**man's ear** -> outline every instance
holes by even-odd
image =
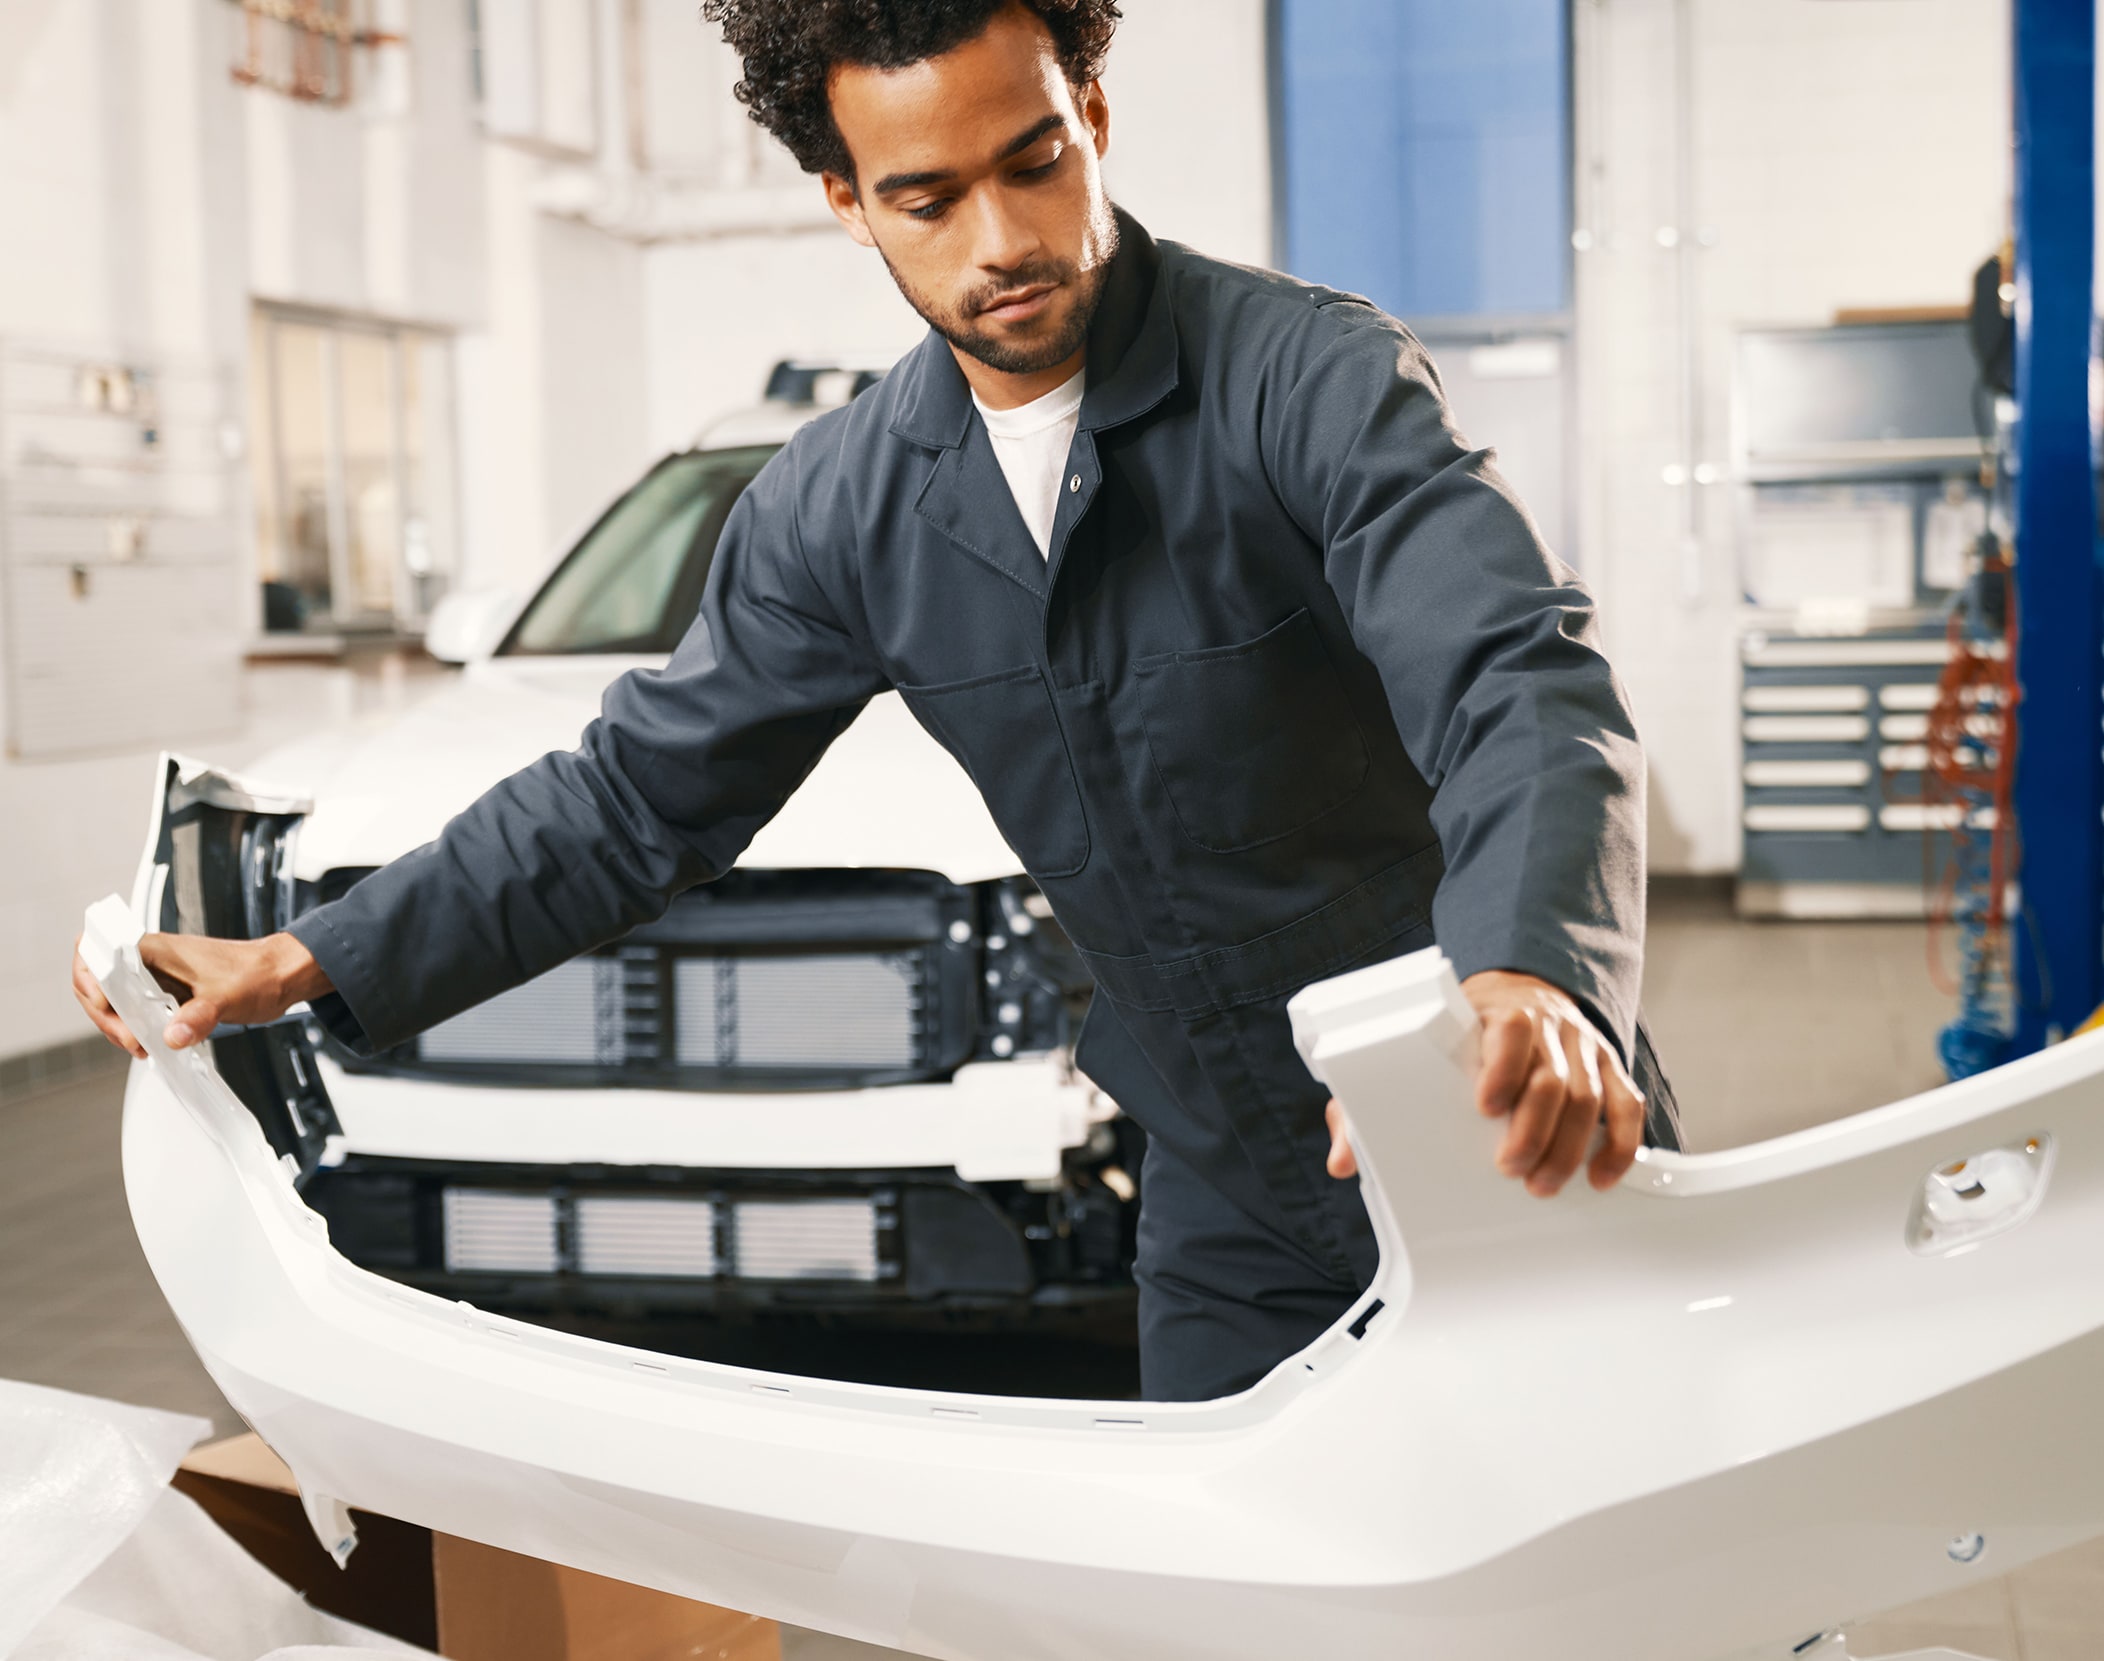
[[[1078,102],[1078,112],[1091,134],[1094,148],[1099,160],[1107,153],[1110,139],[1110,114],[1106,95],[1101,82],[1097,80],[1089,83],[1081,92]]]
[[[869,229],[857,189],[851,180],[832,172],[824,172],[821,177],[829,208],[854,240],[865,247],[875,247],[875,240]]]

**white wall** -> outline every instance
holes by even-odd
[[[1111,194],[1157,236],[1171,238],[1223,259],[1263,266],[1272,259],[1272,209],[1264,0],[1132,0],[1117,33],[1103,81],[1112,112],[1112,145],[1106,169]]]
[[[543,453],[550,462],[546,485],[547,524],[560,536],[596,514],[612,494],[632,482],[647,454],[645,321],[641,249],[574,222],[544,217],[536,221],[536,260],[542,293],[544,341],[539,396],[543,410]]]
[[[407,108],[397,115],[313,105],[258,89],[231,89],[244,121],[238,154],[245,163],[249,191],[247,288],[256,297],[446,326],[475,326],[485,313],[485,249],[481,223],[483,146],[472,101],[465,8],[435,0],[418,0],[410,9],[411,90]],[[202,21],[206,39],[232,41],[223,0]],[[228,47],[218,46],[214,66],[224,81]]]
[[[1736,868],[1739,847],[1736,721],[1738,611],[1731,486],[1666,485],[1663,469],[1685,459],[1728,469],[1731,337],[1740,326],[1829,323],[1837,309],[1963,304],[1972,271],[2004,236],[2009,132],[2008,0],[1692,0],[1695,213],[1689,228],[1715,237],[1695,259],[1698,453],[1683,458],[1679,432],[1681,358],[1673,325],[1680,258],[1656,233],[1683,224],[1676,197],[1675,0],[1582,0],[1578,7],[1579,224],[1594,240],[1578,262],[1580,564],[1601,598],[1611,652],[1633,696],[1653,771],[1651,856],[1654,870],[1723,872]],[[1697,496],[1695,542],[1682,536],[1683,499]]]
[[[405,0],[410,76],[406,105],[324,109],[233,83],[242,14],[224,0],[0,0],[0,339],[148,362],[171,355],[209,358],[245,387],[249,314],[256,298],[433,325],[459,331],[464,565],[469,581],[523,581],[545,569],[560,536],[634,474],[649,457],[641,249],[579,224],[551,219],[536,204],[537,160],[483,138],[472,103],[465,7],[456,0]],[[152,752],[125,750],[36,763],[0,756],[0,1056],[85,1034],[63,969],[85,903],[129,882],[147,812]],[[362,705],[407,696],[397,679],[370,682],[327,668],[249,670],[234,722],[183,736],[183,748],[231,766]],[[225,602],[245,610],[254,595],[252,550],[242,547],[239,590]],[[236,473],[237,525],[248,526],[244,477]],[[602,126],[622,133],[618,107]]]
[[[768,369],[782,358],[888,365],[920,340],[926,328],[898,293],[878,256],[853,242],[834,225],[785,236],[741,236],[654,248],[645,255],[643,289],[649,355],[649,436],[657,451],[686,447],[710,421],[758,402]]]
[[[482,155],[484,201],[479,233],[486,238],[490,274],[481,328],[462,334],[456,348],[462,500],[461,584],[466,590],[507,587],[528,582],[546,563],[555,534],[547,509],[541,356],[542,322],[541,288],[533,261],[538,232],[531,203],[535,165],[516,149],[492,145]]]
[[[32,327],[72,337],[98,332],[111,320],[114,228],[104,216],[80,214],[78,203],[101,201],[114,192],[130,156],[99,98],[78,96],[92,86],[107,32],[100,8],[64,4],[62,0],[27,0],[0,9],[0,198],[8,210],[0,216],[0,314],[13,328]]]
[[[201,24],[220,20],[211,0],[21,0],[0,12],[0,337],[68,349],[227,357],[245,338],[246,302],[224,291],[230,266],[239,267],[241,176],[224,171],[219,147],[234,124],[234,91]],[[150,771],[142,754],[115,754],[27,764],[0,757],[0,1055],[74,1037],[86,1031],[66,988],[65,967],[84,903],[113,888],[127,887],[145,822]]]
[[[803,229],[661,244],[648,250],[643,273],[649,364],[649,439],[656,451],[687,445],[708,422],[755,401],[770,365],[783,358],[891,362],[911,347],[926,330],[898,294],[880,260],[815,211]],[[1111,193],[1157,235],[1184,241],[1219,257],[1261,265],[1270,259],[1271,205],[1263,0],[1136,0],[1117,32],[1103,79],[1112,109],[1112,141],[1105,172]],[[704,31],[690,34],[691,8],[682,0],[652,0],[660,53],[678,58],[693,90],[662,125],[665,151],[699,177],[731,177],[806,192],[817,206],[820,184],[797,173],[784,151],[763,136],[746,139],[746,118],[729,94],[737,64]],[[652,131],[678,83],[660,67],[653,75]]]

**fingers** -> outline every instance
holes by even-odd
[[[1332,1178],[1347,1179],[1357,1174],[1358,1169],[1341,1105],[1336,1099],[1332,1098],[1327,1105],[1325,1115],[1331,1138],[1331,1147],[1326,1160],[1326,1170]]]
[[[172,1049],[186,1048],[210,1036],[219,1024],[221,1013],[218,1001],[210,997],[198,996],[189,999],[180,1006],[165,1028],[164,1039]]]
[[[1629,1171],[1642,1144],[1644,1100],[1605,1033],[1567,993],[1550,981],[1516,970],[1482,970],[1462,981],[1462,990],[1482,1022],[1477,1107],[1486,1116],[1510,1115],[1495,1158],[1499,1171],[1525,1183],[1531,1193],[1545,1197],[1560,1192],[1583,1165],[1596,1189],[1612,1186]]]
[[[1607,1134],[1602,1146],[1596,1151],[1590,1163],[1588,1179],[1595,1189],[1605,1189],[1620,1181],[1632,1166],[1642,1142],[1646,1103],[1618,1059],[1610,1053],[1606,1066],[1604,1115]]]
[[[114,1015],[113,1007],[86,965],[77,943],[72,963],[71,980],[76,997],[91,1016],[100,1022],[102,1017]]]
[[[1485,1017],[1480,1038],[1482,1059],[1477,1092],[1478,1110],[1486,1117],[1500,1117],[1515,1110],[1534,1070],[1536,1043],[1535,1022],[1523,1010],[1509,1009]]]
[[[197,973],[185,960],[183,937],[151,933],[141,938],[139,950],[142,963],[166,991],[179,1001],[179,1007],[164,1028],[163,1039],[173,1049],[187,1048],[210,1034],[219,1021],[217,1002],[195,995]]]
[[[139,944],[140,961],[179,1004],[163,1031],[170,1048],[182,1049],[204,1041],[222,1024],[250,1024],[277,1019],[291,1002],[270,941],[237,941],[156,933],[143,936]],[[145,1054],[87,971],[76,950],[74,985],[77,997],[98,1029],[137,1057]],[[308,977],[295,995],[308,996]],[[305,957],[305,967],[312,969],[312,957]]]
[[[1549,1010],[1499,1010],[1484,1018],[1478,1107],[1487,1116],[1510,1115],[1495,1161],[1500,1172],[1523,1182],[1531,1195],[1544,1198],[1559,1194],[1582,1166],[1595,1189],[1613,1186],[1629,1171],[1642,1140],[1644,1103],[1617,1055],[1583,1017]],[[1332,1098],[1324,1110],[1331,1143],[1325,1166],[1332,1178],[1345,1179],[1359,1172],[1342,1104]]]
[[[1643,1101],[1614,1052],[1588,1029],[1551,1015],[1542,1017],[1529,1075],[1496,1158],[1500,1172],[1524,1182],[1530,1194],[1545,1198],[1559,1194],[1582,1166],[1595,1189],[1611,1187],[1629,1171],[1642,1140]],[[1596,1132],[1606,1130],[1595,1148]]]
[[[141,961],[179,1004],[164,1030],[164,1041],[173,1049],[187,1048],[209,1037],[228,1013],[224,973],[214,973],[212,953],[224,954],[229,943],[163,934],[149,934],[141,939]]]
[[[1520,1017],[1530,1041],[1525,1058],[1527,1072],[1496,1160],[1499,1171],[1524,1183],[1531,1194],[1546,1198],[1559,1193],[1586,1160],[1609,1100],[1607,1078],[1603,1075],[1602,1044],[1585,1026],[1550,1013],[1533,1020]],[[1634,1157],[1635,1143],[1629,1136],[1630,1105],[1623,1101],[1592,1181],[1617,1181]],[[1604,1063],[1619,1080],[1618,1061],[1610,1054]],[[1640,1134],[1641,1109],[1634,1116]],[[1633,1095],[1624,1079],[1619,1079],[1625,1092]]]
[[[77,942],[72,969],[72,984],[76,997],[91,1021],[107,1040],[139,1059],[146,1059],[146,1051],[117,1014],[80,955]]]
[[[1508,1176],[1524,1180],[1532,1174],[1548,1152],[1561,1117],[1570,1071],[1561,1040],[1561,1024],[1552,1016],[1542,1017],[1539,1030],[1534,1020],[1522,1017],[1530,1040],[1527,1056],[1527,1073],[1495,1160],[1500,1171]]]
[[[1565,1093],[1556,1127],[1540,1162],[1525,1178],[1528,1191],[1539,1198],[1556,1195],[1585,1161],[1601,1117],[1603,1102],[1597,1040],[1571,1023],[1558,1023],[1561,1032],[1544,1035],[1548,1043],[1560,1044],[1565,1061]]]

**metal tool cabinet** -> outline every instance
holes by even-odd
[[[1949,826],[1948,808],[1923,805],[1924,742],[1929,712],[1949,649],[1940,626],[1865,637],[1832,638],[1752,632],[1743,637],[1739,724],[1743,794],[1743,848],[1737,904],[1744,914],[1775,916],[1920,916],[1924,912],[1933,837]]]
[[[1739,910],[1753,916],[1920,916],[1924,908],[1924,835],[1941,821],[1921,805],[1920,746],[1936,682],[1947,657],[1943,612],[1962,574],[1929,557],[1931,525],[1949,502],[1981,511],[1975,363],[1964,325],[1948,320],[1742,330],[1735,343],[1731,453],[1742,584],[1749,607],[1741,632],[1742,697],[1738,715],[1743,803]],[[1812,525],[1823,519],[1863,527],[1838,543],[1823,542]],[[1784,557],[1784,588],[1767,588],[1767,561]]]

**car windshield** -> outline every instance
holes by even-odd
[[[671,653],[694,619],[717,542],[732,506],[777,447],[761,446],[675,455],[664,460],[613,505],[573,549],[539,591],[499,650],[499,655],[622,653]]]

